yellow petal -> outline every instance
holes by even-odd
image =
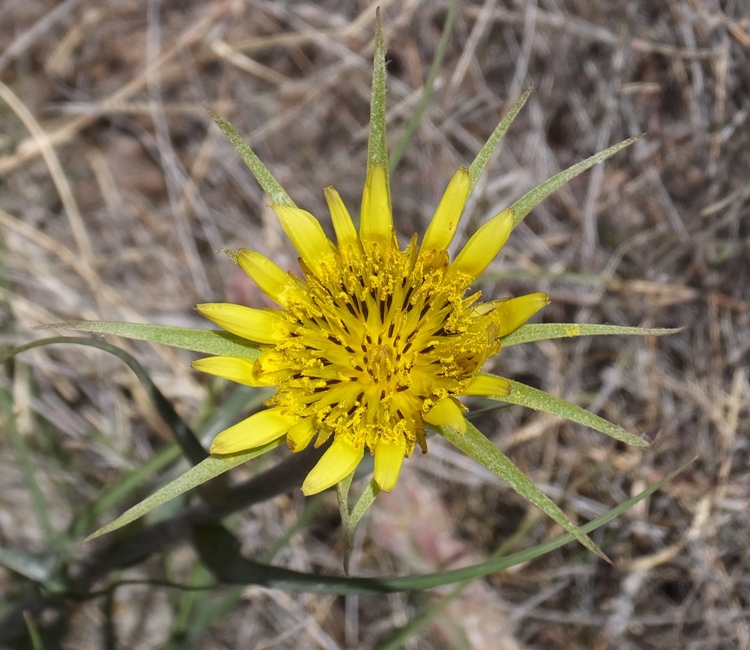
[[[260,447],[284,435],[295,422],[295,418],[282,414],[279,408],[271,408],[257,413],[218,434],[212,443],[210,453],[216,455],[225,455],[243,452]]]
[[[284,353],[278,352],[274,350],[264,350],[258,358],[256,362],[255,375],[261,375],[270,374],[288,370],[288,356]]]
[[[507,395],[511,392],[511,385],[509,381],[501,377],[486,375],[479,375],[472,378],[467,387],[462,393],[462,395],[472,396],[503,397]]]
[[[405,454],[405,450],[402,445],[384,442],[380,442],[375,449],[374,472],[374,478],[380,490],[387,492],[392,490],[396,484]]]
[[[533,293],[499,302],[492,313],[492,320],[499,325],[499,330],[496,335],[498,337],[503,337],[514,331],[550,302],[548,294],[544,293]]]
[[[260,343],[277,343],[289,334],[289,324],[277,313],[267,310],[261,310],[228,303],[208,303],[197,305],[196,309],[201,314],[226,330],[241,337]]]
[[[287,433],[287,443],[291,452],[298,452],[306,448],[316,433],[315,417],[311,416],[295,424]]]
[[[454,428],[461,434],[466,433],[466,422],[463,416],[461,408],[455,400],[449,397],[446,397],[438,401],[423,417],[424,420],[431,424],[438,426],[448,425]]]
[[[425,234],[421,247],[422,251],[437,250],[445,250],[451,242],[469,194],[470,184],[469,171],[462,167],[454,175],[445,191]]]
[[[234,382],[255,387],[268,385],[268,383],[264,383],[257,378],[256,366],[255,362],[242,358],[223,356],[214,356],[197,360],[192,363],[192,367],[202,372],[227,379]]]
[[[353,447],[347,442],[340,438],[336,438],[328,449],[307,476],[302,486],[303,493],[307,496],[316,494],[336,484],[351,473],[358,465],[364,454],[364,447],[358,448]]]
[[[332,222],[336,235],[338,245],[340,249],[348,245],[356,245],[358,241],[358,235],[351,218],[338,192],[332,187],[327,187],[324,191],[326,200],[329,208]]]
[[[478,277],[495,258],[508,239],[513,225],[513,213],[507,209],[492,218],[480,228],[469,240],[453,262],[452,268],[470,276],[474,278]]]
[[[388,196],[385,172],[380,165],[372,165],[367,177],[362,200],[360,230],[360,237],[365,247],[372,242],[378,242],[384,250],[390,243],[392,235],[392,219]]]
[[[285,305],[284,295],[291,284],[290,276],[269,259],[257,252],[241,248],[236,255],[236,262],[258,286],[263,292],[280,305]]]
[[[277,215],[286,234],[292,242],[305,263],[318,277],[322,277],[321,263],[332,257],[331,245],[317,219],[310,213],[300,209],[287,206],[273,205],[271,207]]]

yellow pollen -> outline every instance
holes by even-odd
[[[275,345],[266,345],[258,363],[263,366],[267,355],[275,367],[285,369],[270,404],[300,421],[313,416],[318,432],[317,445],[333,436],[345,438],[356,449],[365,445],[374,453],[377,443],[398,444],[409,456],[417,443],[425,450],[423,415],[442,398],[461,394],[484,360],[500,348],[487,334],[492,331],[492,314],[480,313],[472,308],[479,294],[463,298],[469,279],[450,269],[446,251],[417,251],[416,238],[402,252],[393,237],[391,246],[383,247],[379,241],[370,241],[364,251],[349,247],[334,251],[331,263],[320,266],[314,274],[302,264],[305,280],[293,290],[286,311],[291,335]]]

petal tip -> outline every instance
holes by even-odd
[[[405,455],[405,450],[403,446],[399,444],[381,442],[375,449],[375,458],[374,479],[380,490],[384,492],[389,492],[395,488],[400,472]]]
[[[364,447],[360,448],[354,447],[342,438],[336,438],[304,480],[302,487],[302,491],[305,496],[311,496],[327,489],[338,483],[356,469],[364,454]]]

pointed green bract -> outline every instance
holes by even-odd
[[[386,73],[385,48],[379,7],[376,11],[375,36],[375,47],[369,132],[367,167],[368,178],[374,165],[381,166],[385,173],[386,187],[388,199],[388,205],[392,208],[390,188],[389,168],[386,135]]]
[[[451,427],[439,427],[440,434],[466,454],[484,466],[512,487],[515,491],[550,517],[584,546],[608,562],[607,557],[589,537],[565,515],[563,511],[514,465],[511,460],[498,449],[492,442],[470,423],[467,423],[466,434],[461,434]]]
[[[614,335],[647,336],[661,336],[679,332],[683,328],[646,328],[593,324],[558,323],[546,324],[529,324],[521,326],[505,337],[501,339],[503,347],[538,341],[585,336]]]
[[[381,491],[375,480],[371,480],[363,491],[352,510],[349,516],[349,520],[351,529],[351,542],[353,545],[353,537],[355,529],[370,506],[374,503],[377,496]]]
[[[342,525],[342,529],[344,536],[344,541],[343,564],[345,574],[349,576],[349,564],[351,553],[353,549],[353,542],[356,524],[352,525],[348,504],[348,498],[350,487],[355,473],[353,470],[350,474],[336,484],[337,500],[339,508]]]
[[[512,386],[509,395],[488,398],[495,400],[513,404],[563,417],[569,420],[586,426],[629,445],[640,447],[648,447],[649,443],[602,418],[582,408],[542,391],[512,380],[506,380]]]
[[[271,204],[292,207],[297,207],[290,197],[250,147],[226,120],[221,117],[210,107],[206,106],[206,110],[211,118],[233,144],[247,166],[270,199]]]
[[[283,437],[254,450],[230,456],[210,456],[159,490],[128,510],[112,522],[97,530],[85,539],[88,541],[118,529],[138,519],[159,506],[247,461],[259,456],[275,448],[284,442]]]
[[[254,360],[258,358],[260,352],[251,342],[222,330],[206,330],[110,321],[70,321],[41,326],[35,329],[56,329],[81,331],[98,334],[109,334],[135,340],[146,341],[218,356],[231,356]]]
[[[495,129],[476,157],[469,169],[470,179],[470,192],[472,191],[494,151],[500,143],[506,132],[528,99],[533,89],[529,88],[517,101]]]
[[[351,519],[355,527],[363,516],[369,507],[373,504],[376,497],[381,491],[373,479],[367,486],[361,495],[351,512]]]
[[[635,137],[616,144],[553,176],[531,190],[509,208],[514,216],[513,228],[515,228],[528,214],[534,208],[552,193],[589,168],[607,159],[622,149],[634,143],[639,138]]]
[[[355,472],[353,472],[337,484],[337,494],[344,535],[344,571],[349,576],[349,564],[357,525],[367,510],[374,502],[377,495],[380,491],[375,481],[371,480],[361,495],[351,512],[348,508],[348,497],[351,484]]]
[[[352,578],[306,573],[252,561],[242,558],[221,575],[224,581],[233,584],[259,585],[263,587],[297,592],[322,593],[337,595],[374,594],[417,591],[483,577],[525,563],[542,556],[574,540],[573,534],[565,534],[538,546],[506,556],[495,557],[482,563],[456,569],[420,575],[392,576],[382,576],[374,578]],[[630,499],[580,528],[583,533],[591,532],[611,521],[660,489],[691,464],[693,459]],[[215,551],[216,546],[210,538],[208,547],[199,544],[198,550],[203,557],[205,550]],[[228,547],[236,549],[237,544],[229,540]],[[236,561],[238,553],[232,553]]]

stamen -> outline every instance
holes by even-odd
[[[330,270],[307,278],[306,293],[291,307],[299,327],[274,349],[282,358],[278,365],[287,371],[270,403],[295,419],[313,418],[319,431],[317,445],[332,437],[345,440],[354,448],[365,443],[373,453],[378,444],[398,445],[408,457],[416,445],[426,451],[423,416],[428,410],[425,405],[455,395],[461,395],[490,348],[487,332],[497,328],[492,311],[481,313],[472,307],[476,299],[463,299],[464,285],[455,279],[447,263],[447,255],[417,254],[415,242],[401,252],[393,241],[391,248],[378,243],[367,248],[363,254],[342,256],[336,251]],[[379,320],[370,321],[370,312],[376,308]]]

